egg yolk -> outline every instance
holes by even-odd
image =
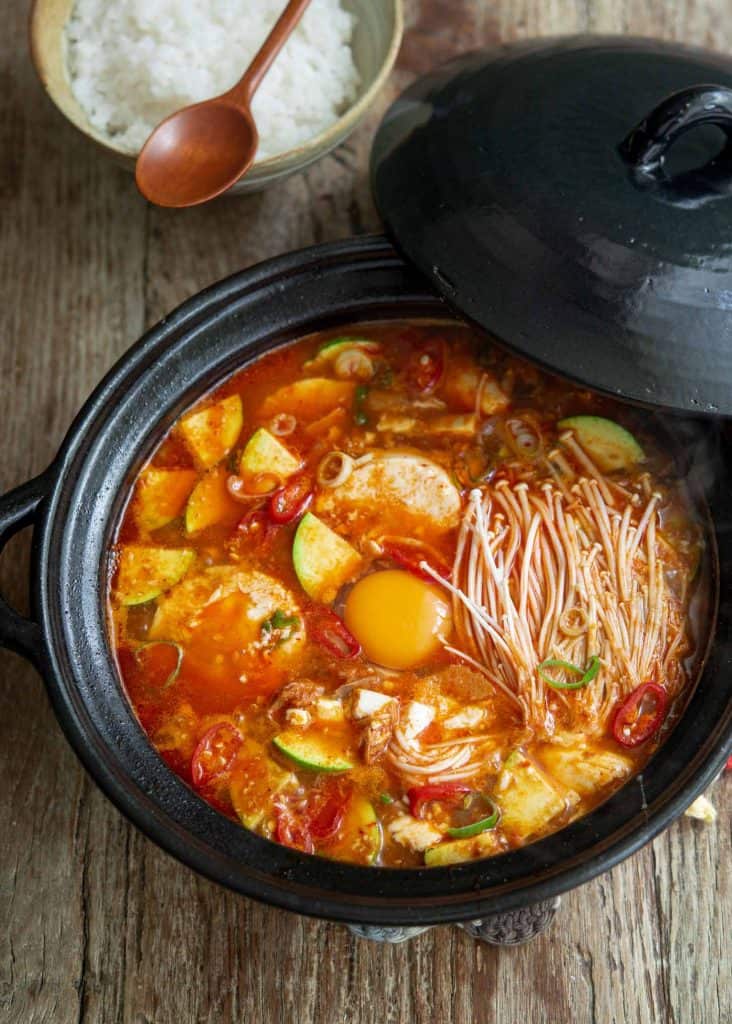
[[[362,646],[367,659],[388,668],[405,669],[419,665],[441,647],[440,638],[446,638],[452,628],[449,604],[437,586],[430,584],[407,572],[399,570],[383,570],[364,576],[350,591],[345,604],[345,623]]]

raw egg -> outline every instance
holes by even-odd
[[[396,669],[412,668],[422,663],[440,648],[440,639],[448,637],[451,627],[450,607],[444,595],[437,586],[427,583],[409,572],[398,570],[383,570],[364,576],[350,591],[345,604],[345,621],[349,629],[360,643],[367,658],[377,664]]]

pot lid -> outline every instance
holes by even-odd
[[[373,145],[371,173],[377,207],[397,244],[454,307],[518,352],[589,387],[638,402],[685,412],[732,415],[732,61],[720,55],[652,40],[617,37],[576,37],[533,41],[466,54],[414,83],[388,110]]]

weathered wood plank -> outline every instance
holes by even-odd
[[[3,30],[0,36],[0,279],[4,284],[0,310],[0,406],[3,410],[4,455],[0,467],[0,485],[3,491],[41,470],[52,458],[74,413],[95,383],[141,329],[142,261],[145,209],[130,195],[124,175],[96,156],[44,99],[26,57],[26,5],[14,2],[3,7]],[[111,888],[97,912],[89,903],[89,879],[96,863],[87,850],[111,831],[126,833],[128,828],[87,781],[55,722],[38,676],[18,658],[0,651],[0,916],[0,1020],[28,1023],[76,1021],[86,985],[89,930],[105,920],[105,906],[113,911],[124,890]],[[3,589],[21,608],[27,604],[27,538],[21,538],[3,560]],[[121,974],[115,955],[104,967],[112,981]]]
[[[683,1024],[687,1021],[732,1021],[732,849],[732,817],[729,812],[732,799],[732,774],[728,774],[711,789],[710,796],[718,810],[718,821],[711,827],[685,818],[657,839],[652,848],[662,958],[670,966],[667,973],[668,997],[673,1024]]]
[[[85,778],[55,724],[38,678],[17,657],[0,652],[0,821],[0,1019],[16,1024],[203,1024],[228,1021],[415,1024],[491,1024],[539,1020],[631,1024],[720,1024],[732,1019],[730,976],[730,831],[728,811],[712,830],[683,821],[629,862],[567,897],[556,928],[527,948],[502,951],[475,943],[457,929],[437,928],[406,946],[381,948],[355,939],[338,926],[298,918],[228,894],[178,865],[131,828]],[[182,214],[145,210],[129,178],[98,157],[53,115],[34,81],[24,55],[24,4],[13,0],[0,44],[0,271],[6,301],[0,307],[0,396],[5,413],[6,454],[0,469],[0,486],[7,489],[47,464],[75,410],[104,370],[140,331],[198,289],[248,264],[299,246],[379,229],[368,188],[367,166],[371,137],[386,104],[411,77],[472,46],[538,34],[591,30],[663,35],[723,48],[732,45],[728,0],[642,0],[554,0],[550,5],[533,0],[407,0],[408,32],[396,74],[368,121],[344,147],[302,175],[260,196],[230,199]],[[18,603],[24,600],[27,543],[20,541],[2,562],[2,588]],[[729,798],[729,779],[719,785],[717,803]]]

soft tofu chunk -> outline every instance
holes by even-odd
[[[385,695],[379,692],[366,689],[360,689],[356,691],[352,711],[354,718],[358,719],[372,716],[377,714],[385,708],[389,704],[394,702],[394,698]]]
[[[493,375],[471,362],[457,362],[452,365],[450,373],[446,375],[444,386],[445,395],[451,404],[461,406],[465,411],[474,410],[480,388],[480,411],[487,416],[493,415],[507,408],[511,400],[502,390]]]
[[[561,784],[583,796],[590,795],[614,782],[630,775],[632,771],[632,763],[624,756],[610,751],[598,749],[583,744],[578,748],[548,746],[541,754],[541,761],[551,776]]]
[[[429,422],[427,433],[432,434],[452,435],[458,437],[471,437],[477,432],[478,422],[477,417],[473,414],[444,414],[433,417]]]
[[[446,719],[443,724],[445,729],[454,730],[469,729],[477,726],[486,716],[486,712],[484,708],[473,706],[468,706]]]
[[[377,432],[391,432],[399,434],[420,436],[441,435],[461,437],[471,437],[476,433],[478,424],[477,417],[473,414],[442,414],[423,419],[417,419],[404,413],[386,412],[381,414],[376,425]]]
[[[285,721],[290,726],[298,728],[305,728],[311,724],[311,716],[309,711],[304,708],[294,707],[288,708],[285,712]]]
[[[375,452],[372,460],[355,468],[346,481],[337,487],[324,490],[316,497],[316,513],[341,517],[350,513],[369,516],[378,508],[380,527],[388,532],[391,528],[404,532],[406,523],[412,523],[417,527],[440,531],[449,530],[458,524],[461,508],[460,495],[444,468],[422,455],[409,452]]]
[[[300,610],[293,594],[276,579],[258,571],[241,569],[233,565],[210,567],[184,579],[159,600],[149,634],[149,640],[166,640],[187,643],[205,616],[210,631],[222,633],[230,649],[237,647],[257,650],[262,642],[262,624],[278,611],[295,620],[287,638],[272,650],[273,661],[281,663],[302,648],[306,639]]]
[[[402,716],[401,729],[405,736],[409,739],[413,739],[425,730],[435,718],[435,710],[432,706],[416,701],[410,701],[407,705]]]
[[[563,790],[556,785],[531,761],[518,749],[507,758],[495,792],[495,796],[501,811],[500,828],[517,839],[524,839],[540,831],[568,808],[580,801],[577,793],[571,790]]]
[[[403,814],[393,820],[387,827],[389,833],[395,842],[416,852],[421,852],[440,842],[443,834],[429,822],[416,819],[408,814]]]
[[[345,717],[343,704],[340,700],[331,698],[319,698],[315,704],[315,715],[321,721],[343,721]]]
[[[379,418],[376,425],[377,432],[391,432],[403,434],[411,434],[419,431],[419,422],[413,417],[397,413],[383,413]]]

